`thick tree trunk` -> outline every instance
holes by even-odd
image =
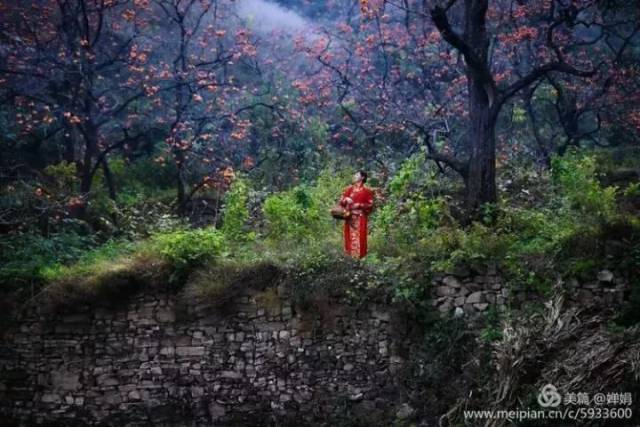
[[[470,153],[465,186],[465,203],[469,217],[477,217],[479,207],[485,203],[493,203],[497,201],[495,156],[495,127],[496,121],[495,114],[492,110],[485,90],[481,85],[478,80],[469,78],[469,115],[470,119],[469,138]]]
[[[484,203],[493,203],[497,201],[495,174],[495,129],[497,113],[494,109],[495,103],[495,86],[491,75],[488,56],[489,41],[485,22],[488,0],[465,0],[464,38],[468,46],[469,51],[467,61],[467,76],[469,99],[469,146],[470,152],[466,180],[465,203],[468,215],[472,220],[478,217],[478,210]]]

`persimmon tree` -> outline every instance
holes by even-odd
[[[495,168],[496,160],[495,128],[502,107],[517,94],[546,76],[567,75],[583,78],[593,78],[612,69],[627,43],[638,31],[638,25],[624,28],[635,22],[631,16],[615,24],[614,29],[623,31],[624,35],[612,33],[624,42],[618,47],[598,43],[602,36],[595,38],[581,30],[599,25],[601,34],[612,28],[602,24],[603,9],[595,1],[579,1],[567,3],[560,1],[545,1],[522,4],[507,1],[491,3],[487,0],[448,1],[435,3],[427,9],[431,19],[445,41],[456,49],[464,58],[464,71],[467,82],[469,123],[468,138],[469,155],[463,174],[466,185],[466,205],[470,212],[475,212],[482,204],[496,202]],[[508,59],[500,62],[501,57]]]
[[[70,200],[79,215],[83,215],[90,197],[95,174],[101,168],[111,198],[116,199],[116,186],[109,168],[110,157],[144,141],[153,145],[156,140],[162,141],[176,168],[177,207],[180,212],[194,193],[216,179],[232,161],[233,153],[242,153],[241,143],[247,140],[251,123],[245,115],[257,104],[251,89],[259,79],[247,64],[256,53],[251,34],[234,13],[234,3],[226,0],[198,1],[151,0],[119,1],[95,0],[68,0],[63,2],[20,3],[2,17],[4,60],[0,67],[0,75],[3,80],[3,100],[13,103],[18,139],[32,138],[42,144],[62,144],[64,160],[76,163],[80,179],[78,195]]]
[[[426,144],[430,158],[457,171],[465,182],[465,203],[470,218],[477,216],[480,205],[496,202],[496,134],[499,117],[505,105],[515,102],[517,96],[535,87],[539,82],[571,78],[572,87],[579,91],[582,87],[593,97],[605,96],[596,86],[609,87],[618,61],[637,35],[637,21],[631,13],[617,17],[611,9],[590,1],[574,2],[568,6],[558,1],[519,2],[482,0],[435,2],[363,1],[359,21],[338,25],[333,33],[326,32],[302,49],[309,58],[313,58],[324,67],[299,87],[313,97],[331,93],[349,123],[370,141],[386,138],[419,137]],[[322,90],[326,86],[335,85],[332,93]],[[566,115],[569,106],[563,105],[559,109]],[[571,126],[566,120],[565,132],[571,132]]]
[[[141,2],[74,0],[43,2],[19,2],[1,17],[4,39],[5,59],[0,72],[5,84],[5,100],[13,105],[15,113],[14,121],[17,138],[31,138],[43,143],[57,139],[64,142],[64,160],[76,163],[80,178],[79,195],[70,199],[70,205],[80,216],[85,212],[96,170],[102,168],[110,196],[115,199],[116,191],[108,165],[108,153],[140,138],[144,131],[138,126],[145,106],[139,102],[144,98],[141,82],[130,69],[136,66],[128,52],[138,36],[141,22],[135,20],[135,10]]]

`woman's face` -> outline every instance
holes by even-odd
[[[358,183],[360,182],[362,178],[360,172],[356,172],[353,176],[353,184]]]

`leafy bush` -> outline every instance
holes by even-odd
[[[24,284],[39,283],[47,279],[47,269],[57,264],[64,264],[72,262],[78,259],[96,244],[92,236],[84,236],[71,232],[55,233],[47,237],[38,234],[28,233],[5,236],[0,240],[0,282],[4,290],[15,289]]]
[[[152,236],[150,240],[143,247],[143,252],[148,252],[160,254],[164,258],[171,264],[178,273],[182,272],[189,268],[200,265],[217,255],[221,255],[225,246],[225,238],[222,232],[212,227],[208,227],[200,229],[181,229],[168,233],[158,233]]]
[[[395,256],[401,253],[414,253],[416,249],[415,243],[421,239],[426,238],[437,227],[447,224],[451,219],[447,197],[439,194],[440,184],[437,179],[436,172],[428,162],[423,152],[418,152],[405,161],[388,185],[389,198],[384,205],[378,207],[371,215],[371,247],[373,251],[386,255]]]
[[[321,219],[315,206],[311,206],[316,202],[312,202],[307,186],[298,186],[291,190],[267,197],[264,204],[264,213],[269,229],[269,236],[276,239],[288,239],[303,240],[309,237],[316,232]]]
[[[109,165],[114,179],[119,189],[118,198],[118,204],[124,206],[137,205],[140,201],[149,199],[169,202],[175,195],[175,166],[174,162],[156,161],[157,157],[150,156],[138,158],[132,163],[120,157],[110,159]],[[94,185],[102,185],[103,175],[99,170]]]
[[[221,230],[230,242],[237,242],[253,238],[254,234],[248,234],[246,229],[249,216],[248,200],[249,188],[247,181],[243,178],[237,177],[232,184],[230,189],[226,193],[224,199],[224,220]]]
[[[339,228],[329,214],[329,209],[338,200],[347,181],[344,171],[335,173],[327,169],[323,171],[313,185],[301,184],[286,191],[274,194],[265,199],[263,210],[267,224],[267,235],[273,241],[291,240],[301,242],[308,240],[321,239],[336,232]]]
[[[69,162],[63,161],[59,163],[50,165],[44,168],[43,172],[53,180],[52,185],[55,187],[56,193],[64,190],[68,191],[72,189],[75,189],[79,182],[76,172],[76,164]]]
[[[86,253],[73,264],[67,265],[60,263],[45,269],[43,275],[45,279],[52,282],[71,281],[82,282],[88,280],[97,279],[105,273],[132,265],[130,261],[134,260],[147,261],[151,264],[156,260],[167,263],[177,275],[184,273],[189,269],[203,264],[207,260],[221,253],[224,246],[224,237],[221,232],[213,228],[199,229],[190,230],[185,228],[165,233],[155,233],[148,240],[136,243],[125,240],[111,240],[99,247]]]
[[[577,152],[573,150],[562,157],[552,157],[552,181],[563,200],[569,208],[583,215],[585,219],[594,218],[599,221],[611,221],[616,211],[616,202],[617,186],[602,187],[597,178],[596,163],[596,156]]]

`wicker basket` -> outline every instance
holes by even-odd
[[[330,212],[333,218],[341,220],[346,220],[350,215],[350,211],[345,209],[341,206],[337,205],[332,208],[331,208]]]

